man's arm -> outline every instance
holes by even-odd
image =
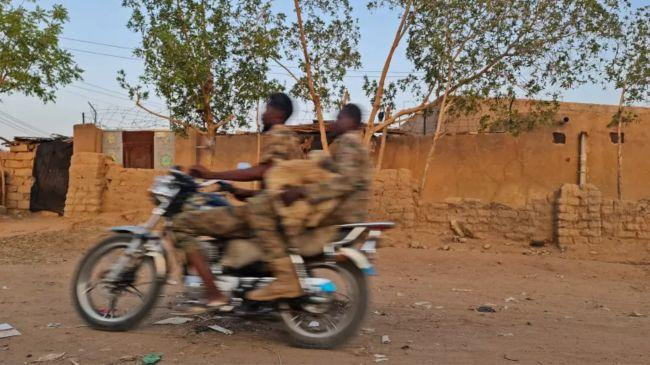
[[[205,179],[224,180],[236,181],[243,182],[258,181],[262,180],[265,173],[271,167],[271,163],[264,163],[245,169],[240,169],[224,171],[210,171],[202,167],[194,166],[189,170],[191,175]]]
[[[318,203],[326,200],[338,198],[358,190],[366,188],[367,182],[366,170],[363,165],[364,165],[365,156],[360,155],[368,152],[360,145],[356,143],[341,143],[337,149],[335,162],[336,168],[336,176],[326,181],[322,181],[317,183],[306,185],[303,190],[304,195],[311,203]]]

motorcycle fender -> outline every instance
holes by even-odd
[[[341,255],[345,257],[351,261],[360,269],[367,275],[375,275],[376,273],[373,266],[367,258],[360,252],[354,249],[345,247],[338,250],[339,255]]]
[[[148,236],[151,234],[149,230],[143,227],[139,226],[116,226],[118,227],[114,227],[110,228],[110,231],[118,233],[123,233],[130,234],[141,237],[142,236]]]
[[[153,259],[157,277],[160,279],[165,279],[167,274],[167,266],[165,257],[163,253],[154,251],[150,251],[145,254]]]

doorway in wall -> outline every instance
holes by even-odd
[[[123,155],[123,166],[127,168],[133,168],[152,169],[154,164],[154,132],[150,131],[122,131]]]
[[[56,140],[45,142],[39,144],[36,151],[33,169],[34,182],[31,189],[30,196],[30,211],[51,211],[62,215],[64,211],[66,196],[68,188],[69,170],[73,148],[73,143],[69,141]]]

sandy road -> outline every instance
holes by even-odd
[[[69,298],[69,281],[76,262],[84,249],[102,232],[98,229],[66,226],[66,230],[44,229],[35,234],[16,229],[10,234],[0,234],[0,322],[8,322],[21,331],[21,336],[0,340],[0,364],[23,364],[45,354],[66,352],[65,359],[47,364],[105,364],[130,364],[138,361],[121,361],[120,358],[156,352],[164,353],[162,364],[375,364],[375,354],[386,355],[390,364],[650,364],[650,270],[648,266],[562,259],[554,256],[528,256],[513,254],[484,253],[479,250],[444,251],[431,249],[386,248],[380,250],[379,275],[372,280],[373,304],[362,333],[345,347],[332,351],[316,351],[293,348],[286,343],[280,323],[222,320],[221,324],[236,331],[232,337],[213,332],[194,332],[192,324],[176,326],[152,326],[152,321],[167,317],[164,297],[155,313],[144,325],[129,333],[110,333],[95,331],[84,326],[73,310]],[[497,313],[480,313],[472,309],[487,303],[494,305]],[[380,335],[390,335],[391,343],[381,344]],[[62,323],[61,328],[48,328],[47,323]],[[647,315],[642,317],[629,316],[634,312]]]

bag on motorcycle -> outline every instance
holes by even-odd
[[[239,239],[230,241],[224,253],[224,256],[221,262],[223,266],[235,269],[241,268],[252,263],[264,260],[264,253],[261,247],[252,239]],[[337,226],[329,226],[306,230],[300,235],[292,238],[288,245],[293,248],[298,248],[300,254],[305,257],[311,257],[323,253],[324,246],[333,240],[338,230]]]

